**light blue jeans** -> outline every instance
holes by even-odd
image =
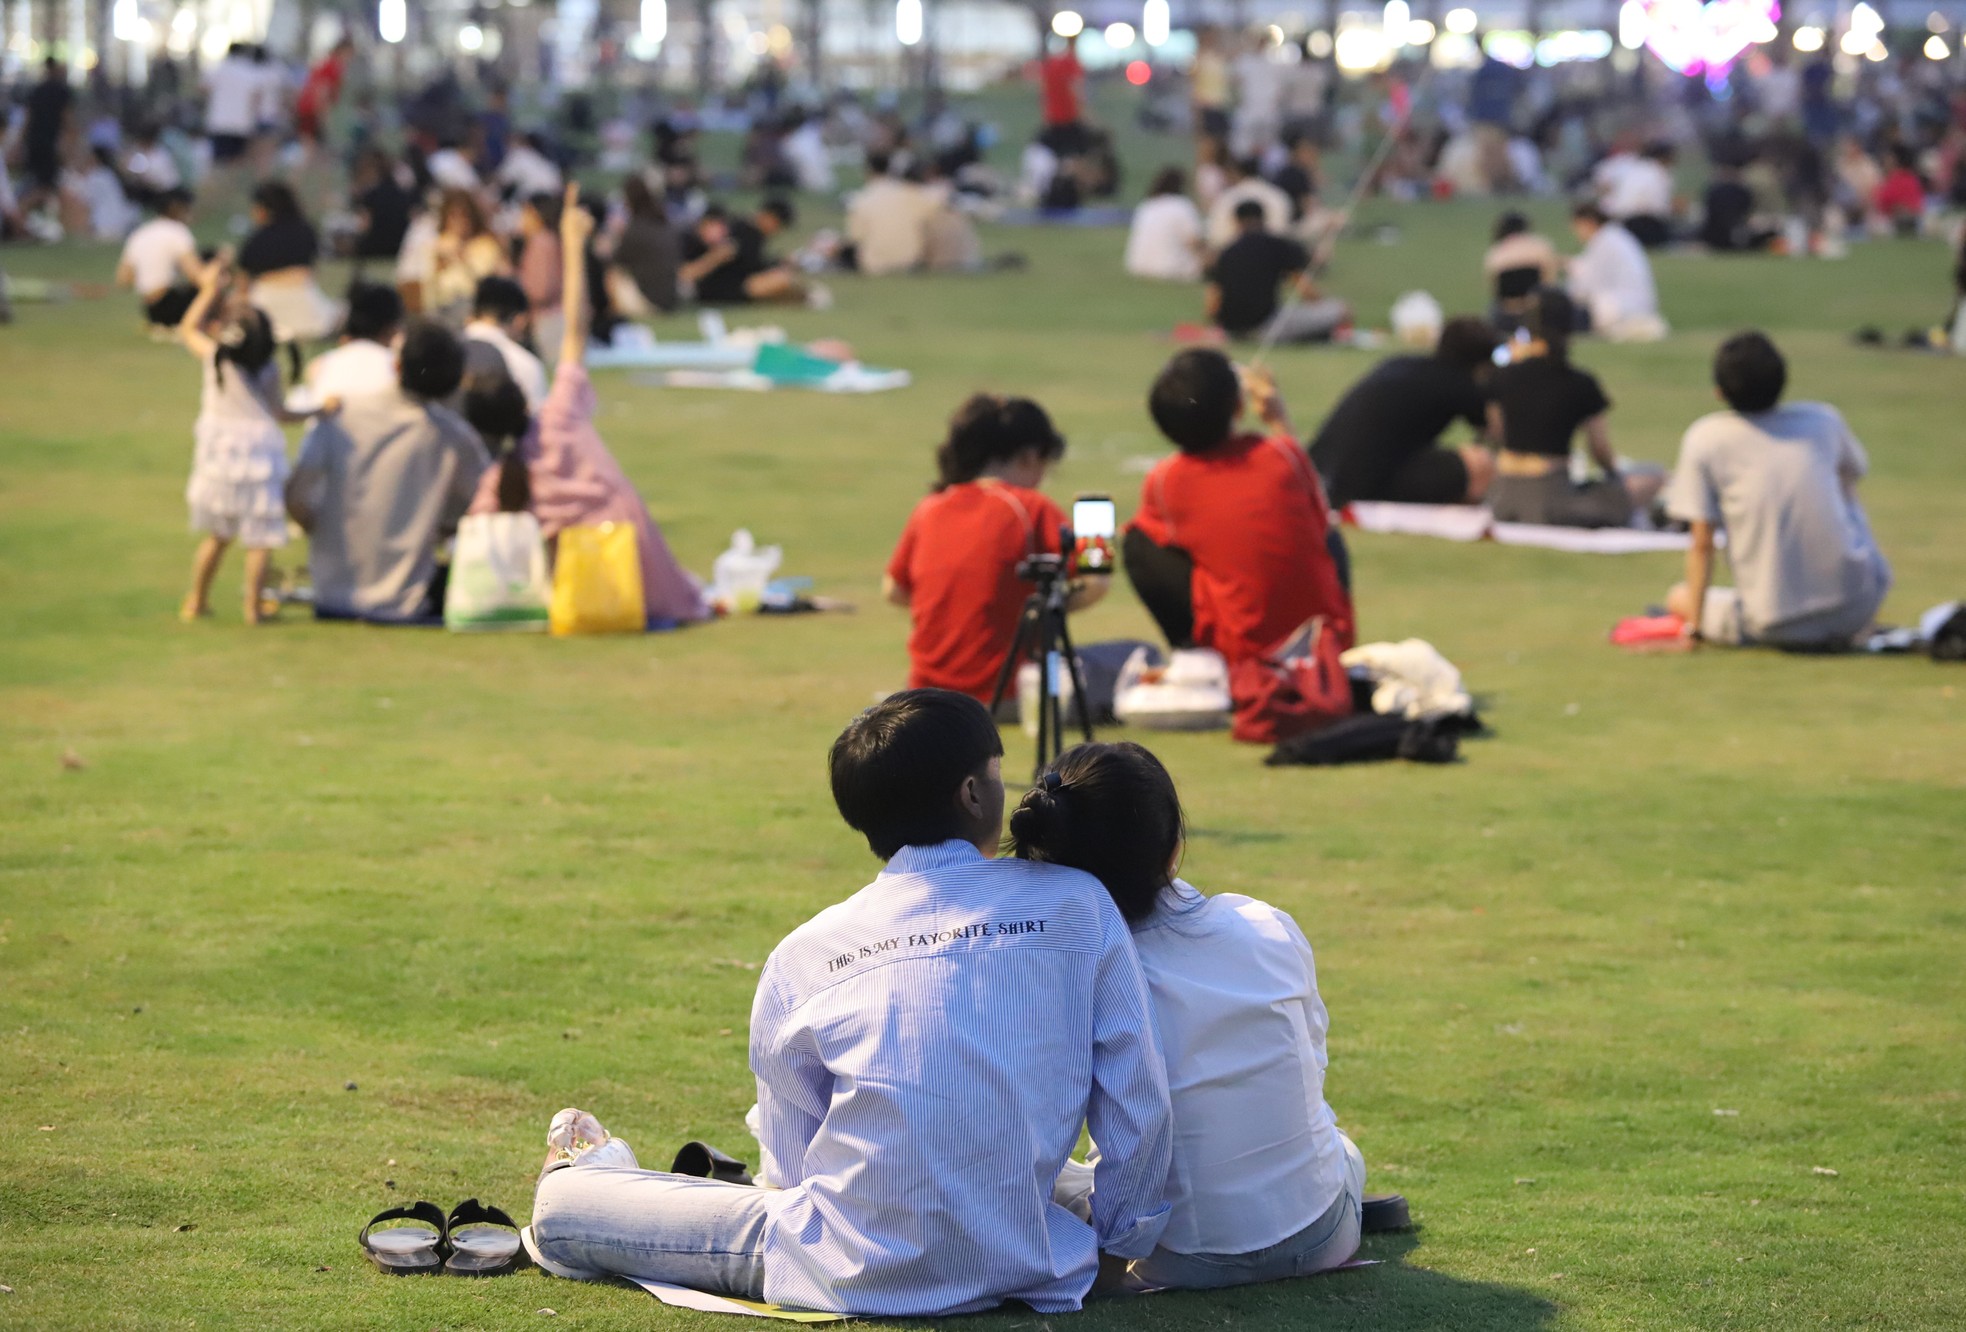
[[[763,1236],[772,1190],[656,1171],[575,1163],[549,1172],[539,1181],[528,1231],[532,1256],[553,1276],[597,1281],[612,1276],[639,1277],[745,1299],[764,1299]]]
[[[1354,1256],[1359,1246],[1366,1171],[1361,1152],[1344,1133],[1339,1134],[1346,1158],[1346,1188],[1318,1219],[1300,1231],[1269,1247],[1242,1254],[1180,1254],[1161,1248],[1129,1265],[1128,1285],[1135,1288],[1216,1289],[1312,1275],[1340,1266]],[[1088,1216],[1093,1170],[1080,1162],[1068,1162],[1055,1188],[1053,1199],[1084,1218]]]

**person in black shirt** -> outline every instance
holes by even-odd
[[[1311,259],[1303,244],[1266,232],[1263,206],[1253,199],[1241,202],[1234,212],[1240,234],[1222,250],[1207,273],[1205,304],[1207,316],[1231,338],[1303,343],[1327,341],[1350,317],[1349,307],[1340,299],[1324,296],[1306,272]],[[1290,305],[1280,300],[1280,291],[1287,286],[1298,299]]]
[[[1291,199],[1294,219],[1301,223],[1316,203],[1319,185],[1320,153],[1316,140],[1309,130],[1299,130],[1288,138],[1289,159],[1272,180]]]
[[[1334,507],[1365,499],[1424,504],[1476,503],[1484,497],[1494,473],[1494,454],[1484,445],[1442,446],[1438,438],[1457,420],[1465,421],[1479,431],[1487,429],[1487,397],[1484,389],[1498,336],[1479,318],[1461,317],[1447,322],[1432,356],[1397,356],[1381,362],[1338,400],[1310,445],[1311,456],[1323,478]]]
[[[253,193],[251,212],[254,229],[246,238],[237,255],[238,267],[250,277],[257,279],[295,269],[311,270],[319,258],[319,237],[303,214],[293,190],[283,182],[269,181],[259,186]]]
[[[1738,168],[1717,165],[1703,199],[1703,216],[1698,238],[1711,250],[1721,252],[1765,250],[1777,235],[1773,229],[1753,226],[1754,198],[1752,191],[1741,181]]]
[[[29,212],[37,205],[40,196],[57,190],[61,168],[61,145],[74,103],[74,92],[68,85],[66,67],[54,57],[48,57],[43,63],[43,78],[28,92],[23,137],[23,166],[30,185],[30,197],[22,201]]]
[[[353,254],[356,259],[393,260],[399,254],[415,208],[415,199],[396,177],[394,164],[387,152],[372,146],[362,150],[354,167],[355,187],[353,205],[362,225],[353,244]]]
[[[756,303],[804,303],[808,298],[808,288],[790,265],[776,264],[768,257],[767,244],[795,220],[791,203],[781,199],[766,199],[750,219],[730,220],[721,209],[709,209],[685,239],[679,279],[693,287],[697,304],[709,306]]]
[[[1529,341],[1512,343],[1512,362],[1496,371],[1490,382],[1489,434],[1502,442],[1496,477],[1489,491],[1489,504],[1498,521],[1590,528],[1628,526],[1635,508],[1648,506],[1662,484],[1662,474],[1623,476],[1604,419],[1612,405],[1595,376],[1569,363],[1568,340],[1575,321],[1575,306],[1561,289],[1542,290],[1524,326]],[[1573,436],[1583,430],[1591,454],[1605,478],[1580,485],[1571,482],[1569,464]]]

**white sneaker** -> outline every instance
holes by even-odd
[[[627,1141],[612,1137],[593,1115],[574,1107],[569,1107],[558,1112],[550,1123],[547,1137],[548,1151],[540,1176],[562,1165],[585,1164],[639,1169],[639,1164]]]

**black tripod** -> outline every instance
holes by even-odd
[[[1067,557],[1056,555],[1033,555],[1018,565],[1017,576],[1038,585],[1023,607],[1016,635],[1000,672],[992,701],[993,714],[1008,695],[1020,664],[1029,657],[1036,660],[1039,675],[1037,745],[1034,780],[1063,752],[1065,721],[1057,671],[1068,670],[1084,740],[1093,741],[1091,707],[1082,667],[1067,626],[1067,605],[1071,587],[1066,568]],[[1061,549],[1072,550],[1069,534]]]

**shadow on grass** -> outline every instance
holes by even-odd
[[[1531,1332],[1551,1326],[1560,1306],[1536,1294],[1498,1284],[1461,1279],[1407,1264],[1404,1259],[1420,1244],[1417,1234],[1368,1236],[1359,1257],[1378,1261],[1379,1266],[1326,1274],[1317,1277],[1225,1291],[1166,1293],[1144,1299],[1089,1303],[1082,1318],[1031,1321],[1031,1327],[1049,1321],[1054,1329],[1136,1328],[1173,1329],[1207,1325],[1258,1328],[1410,1332],[1451,1328],[1458,1332]]]

